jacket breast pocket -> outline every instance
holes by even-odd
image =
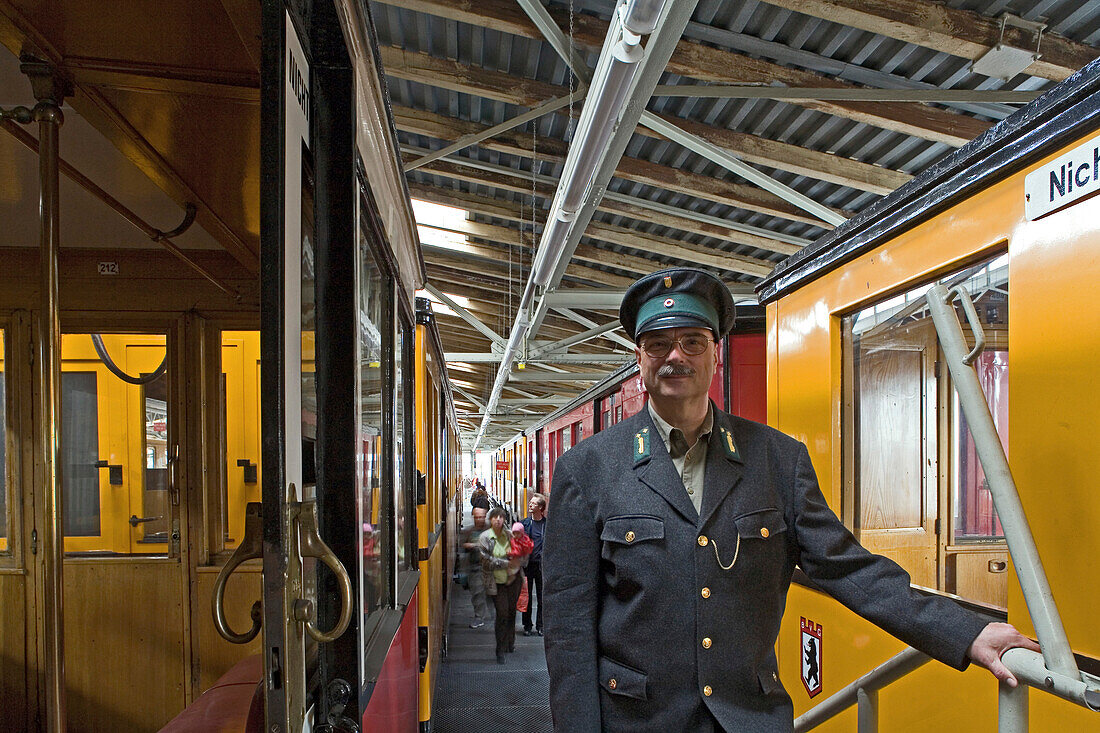
[[[663,565],[666,551],[664,520],[654,515],[621,515],[606,519],[600,534],[602,549],[601,553],[608,582],[614,587],[614,592],[619,595],[636,593],[654,579],[655,568]]]
[[[624,515],[609,518],[605,521],[601,534],[601,540],[606,543],[625,545],[630,545],[664,539],[664,523],[661,518],[650,515]]]
[[[750,540],[767,540],[774,539],[778,541],[787,529],[782,512],[774,508],[767,508],[740,515],[734,519],[738,534],[742,542]]]

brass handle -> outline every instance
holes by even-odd
[[[334,628],[328,632],[321,632],[314,624],[314,615],[311,609],[307,609],[300,598],[295,611],[296,619],[305,623],[307,633],[315,640],[322,643],[332,642],[341,636],[349,625],[352,609],[352,585],[348,573],[333,551],[324,543],[319,534],[315,502],[306,502],[301,505],[301,510],[298,519],[301,557],[314,557],[327,565],[337,578],[341,596],[341,604],[340,615]]]
[[[262,605],[260,601],[254,602],[251,609],[252,628],[246,633],[237,633],[231,629],[224,615],[224,592],[229,577],[240,564],[248,560],[262,557],[262,523],[261,504],[257,502],[249,502],[246,507],[245,528],[244,536],[241,543],[220,571],[216,580],[212,600],[212,609],[214,624],[219,634],[230,643],[245,644],[253,640],[259,632],[262,624]]]

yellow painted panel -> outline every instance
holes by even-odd
[[[235,548],[243,538],[245,508],[248,502],[260,501],[262,481],[262,466],[260,444],[259,366],[259,331],[223,331],[221,339],[221,368],[225,382],[225,468],[217,467],[213,470],[224,470],[226,481],[226,504],[228,523],[228,537],[225,542],[225,549]],[[245,483],[244,469],[238,465],[238,460],[247,460],[257,466],[256,483]]]
[[[792,586],[786,613],[782,622],[778,646],[781,680],[794,702],[796,717],[903,650],[905,645],[822,594],[799,586]],[[880,693],[880,730],[884,733],[926,733],[937,724],[948,730],[972,733],[996,733],[997,690],[995,682],[985,670],[973,667],[962,673],[933,661]],[[800,679],[801,617],[822,625],[822,691],[811,700]],[[856,715],[853,707],[815,730],[824,733],[850,733],[856,729]]]
[[[1096,385],[1100,355],[1100,312],[1096,307],[1097,280],[1100,275],[1100,198],[1094,197],[1037,221],[1022,224],[1011,246],[1010,327],[1010,454],[1013,471],[1067,634],[1076,651],[1100,658],[1100,640],[1095,632],[1096,607],[1100,604],[1100,589],[1086,577],[1089,560],[1100,553],[1100,483],[1095,464],[1100,398]],[[1009,610],[1015,620],[1030,628],[1022,594],[1014,577],[1009,582]],[[1037,721],[1034,703],[1032,719]]]

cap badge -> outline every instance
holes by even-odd
[[[670,276],[665,276],[664,279],[664,284],[666,288],[670,288],[672,285],[672,277]]]
[[[669,298],[665,300],[663,304],[665,308],[669,308],[674,307],[675,303],[674,299],[670,298]]]

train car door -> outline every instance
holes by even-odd
[[[354,312],[354,270],[347,258],[353,231],[354,177],[351,73],[335,8],[330,3],[312,5],[271,0],[263,3],[263,60],[261,106],[261,167],[265,182],[261,205],[261,388],[263,563],[263,631],[266,731],[295,732],[357,719],[355,632],[340,638],[351,623],[353,603],[359,584],[347,574],[349,548],[355,547],[354,477],[356,444],[354,402],[356,379]]]

